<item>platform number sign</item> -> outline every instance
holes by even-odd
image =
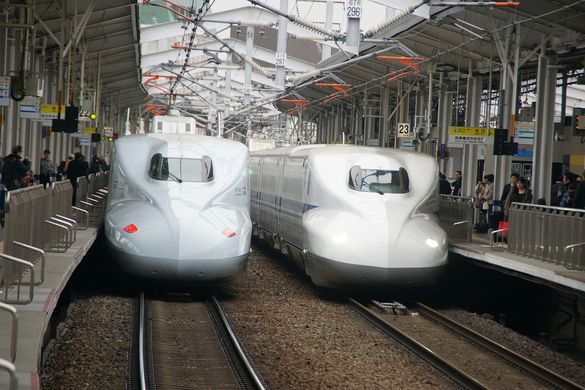
[[[346,0],[345,5],[346,14],[348,18],[361,18],[362,12],[362,0]]]
[[[398,123],[398,130],[397,135],[398,133],[398,138],[408,138],[412,137],[410,123]]]

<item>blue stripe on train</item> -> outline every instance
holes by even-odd
[[[301,215],[319,206],[307,203],[301,202],[297,200],[283,197],[281,197],[280,200],[281,212],[293,215],[298,215],[298,210],[302,210]],[[258,202],[260,204],[274,209],[275,202],[277,197],[273,194],[263,192],[251,191],[251,199]],[[261,194],[259,199],[258,194]]]

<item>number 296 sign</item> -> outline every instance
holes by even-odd
[[[411,138],[412,136],[411,132],[410,123],[398,123],[398,133],[397,131],[398,138]]]
[[[345,2],[345,6],[346,14],[348,18],[361,18],[362,8],[362,0],[346,0]]]

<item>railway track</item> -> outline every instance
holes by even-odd
[[[529,360],[447,317],[435,310],[418,302],[409,314],[400,316],[388,314],[350,298],[350,304],[361,316],[431,365],[448,378],[459,388],[480,389],[512,388],[517,389],[585,389],[579,385]]]
[[[214,296],[199,300],[186,295],[165,296],[150,300],[141,292],[135,318],[135,338],[131,368],[132,373],[129,388],[135,390],[211,388],[218,389],[265,389],[264,384],[243,351],[218,302]]]

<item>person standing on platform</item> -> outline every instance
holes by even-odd
[[[533,195],[530,189],[528,188],[526,179],[519,177],[516,183],[516,188],[512,189],[509,195],[504,208],[504,217],[506,221],[508,218],[509,210],[513,202],[514,203],[532,203],[533,199]]]
[[[462,173],[460,170],[456,170],[458,171],[455,171],[455,180],[452,184],[453,189],[452,191],[452,195],[457,196],[461,196],[462,178]]]
[[[445,175],[441,173],[439,173],[439,193],[442,195],[450,195],[451,193],[451,185],[447,180]]]
[[[505,203],[510,193],[511,189],[515,188],[517,180],[520,176],[518,173],[515,172],[511,174],[510,178],[510,182],[505,185],[501,195],[500,199],[503,205]]]
[[[80,177],[87,176],[89,171],[89,165],[82,154],[78,152],[74,154],[74,159],[68,164],[66,172],[68,178],[72,184],[73,190],[72,204],[75,205],[76,196],[77,190],[77,179]]]
[[[22,159],[21,155],[22,153],[22,146],[18,145],[12,148],[12,153],[3,158],[2,179],[2,183],[7,187],[5,188],[9,191],[21,188],[23,180],[29,170],[30,170]]]
[[[40,173],[39,180],[42,185],[46,187],[50,182],[52,174],[54,176],[54,164],[50,157],[50,150],[44,150],[43,157],[40,162]]]
[[[583,171],[583,172],[579,178],[577,184],[575,192],[575,203],[574,207],[580,209],[585,209],[585,171]]]

